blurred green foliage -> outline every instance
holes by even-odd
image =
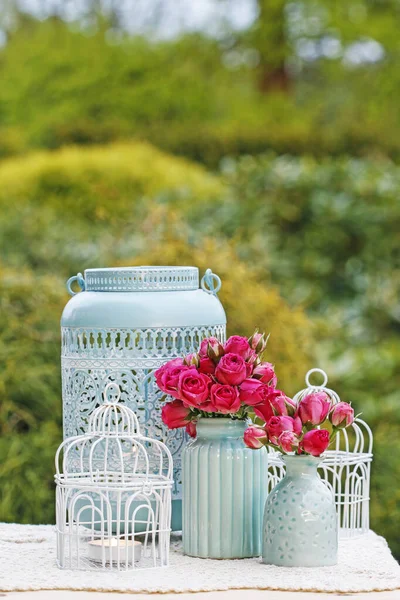
[[[259,70],[257,49],[252,60],[248,60],[256,32],[235,40],[229,38],[224,44],[197,34],[187,35],[177,40],[152,42],[143,37],[130,37],[120,32],[114,40],[106,22],[96,30],[86,32],[55,19],[40,22],[24,17],[19,28],[10,34],[8,43],[0,52],[0,158],[37,147],[56,148],[66,144],[100,144],[123,138],[143,138],[165,149],[216,167],[223,156],[257,153],[272,149],[280,153],[311,153],[316,155],[349,153],[359,155],[384,153],[398,159],[400,153],[400,126],[396,97],[400,82],[395,60],[399,52],[394,42],[386,59],[377,64],[345,68],[340,60],[323,59],[304,63],[294,61],[289,95],[282,86],[267,95],[253,83]],[[326,23],[324,28],[309,39],[316,44],[330,32]],[[292,51],[298,40],[294,38],[284,52]],[[279,1],[280,9],[288,2]]]
[[[400,545],[396,532],[400,525],[400,498],[394,484],[400,477],[398,397],[400,362],[400,204],[400,124],[397,98],[400,87],[398,13],[394,3],[366,0],[332,3],[320,0],[311,3],[259,0],[259,16],[247,31],[231,32],[220,40],[193,33],[166,42],[130,35],[101,17],[93,29],[51,18],[40,22],[22,15],[0,50],[0,304],[0,521],[49,522],[53,520],[53,453],[62,436],[59,361],[59,317],[67,298],[63,285],[68,276],[89,267],[134,264],[197,264],[202,270],[211,266],[223,279],[221,297],[228,314],[230,332],[246,334],[256,326],[271,332],[269,357],[276,365],[282,387],[291,394],[301,387],[304,372],[315,364],[327,370],[331,384],[373,427],[376,441],[371,494],[371,527],[386,536],[393,551],[400,557]],[[349,51],[371,42],[380,57],[351,63]],[[190,159],[214,169],[212,173]]]
[[[258,273],[239,261],[228,240],[217,242],[206,238],[208,210],[228,192],[222,181],[198,166],[180,158],[168,156],[145,143],[128,144],[122,143],[103,147],[68,148],[55,152],[43,152],[4,161],[0,165],[0,210],[8,217],[0,222],[0,235],[5,265],[0,274],[0,435],[0,520],[27,522],[45,522],[54,520],[53,464],[54,452],[61,437],[61,402],[59,317],[68,298],[64,283],[70,275],[87,267],[115,264],[197,264],[203,271],[211,265],[225,281],[221,297],[229,314],[231,331],[247,334],[257,325],[273,334],[269,358],[276,363],[281,384],[294,391],[300,383],[312,353],[311,324],[302,310],[290,308],[276,289],[259,282]]]

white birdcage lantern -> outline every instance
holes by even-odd
[[[369,528],[370,473],[372,458],[373,436],[370,427],[361,419],[357,417],[351,426],[338,432],[334,443],[335,447],[324,452],[319,468],[320,477],[332,491],[335,501],[339,525],[339,535],[343,538],[351,538],[367,533]],[[336,392],[326,387],[328,380],[326,373],[322,369],[315,368],[308,371],[305,379],[307,387],[296,394],[293,399],[297,403],[308,394],[316,392],[325,392],[334,404],[340,403],[340,398]],[[269,449],[269,491],[273,488],[283,476],[285,469],[279,453]],[[317,373],[323,376],[323,381],[321,385],[312,385],[309,377]]]
[[[171,453],[164,443],[142,435],[136,415],[131,409],[119,401],[121,393],[118,384],[109,383],[104,390],[104,403],[91,414],[87,433],[65,439],[56,452],[56,510],[57,560],[59,568],[74,569],[94,569],[131,570],[139,568],[159,567],[168,566],[171,516],[171,500],[173,463]]]

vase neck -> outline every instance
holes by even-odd
[[[234,438],[242,438],[247,425],[245,421],[239,420],[233,420],[230,418],[200,418],[197,425],[197,438],[202,439]]]
[[[300,456],[292,455],[288,455],[283,457],[283,461],[286,467],[286,475],[289,476],[306,474],[307,475],[316,475],[318,466],[322,460],[320,458],[307,455]]]

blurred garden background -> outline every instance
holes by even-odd
[[[371,527],[386,537],[395,555],[400,559],[400,107],[400,6],[397,0],[22,0],[0,0],[0,521],[37,523],[54,522],[53,455],[61,439],[60,352],[59,318],[67,299],[65,279],[89,267],[146,264],[190,264],[212,269],[222,277],[221,299],[226,307],[230,333],[249,334],[256,327],[271,333],[268,358],[276,365],[280,386],[291,394],[303,387],[305,371],[316,365],[328,371],[331,386],[374,428],[375,444],[371,496]]]

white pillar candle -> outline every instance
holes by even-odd
[[[141,555],[141,542],[128,539],[119,539],[115,536],[110,539],[101,539],[93,540],[88,542],[88,555],[89,559],[99,562],[103,562],[103,555],[105,562],[110,563],[110,551],[111,553],[111,562],[118,562],[118,547],[119,549],[119,563],[126,563],[126,559],[130,563],[140,561]]]

